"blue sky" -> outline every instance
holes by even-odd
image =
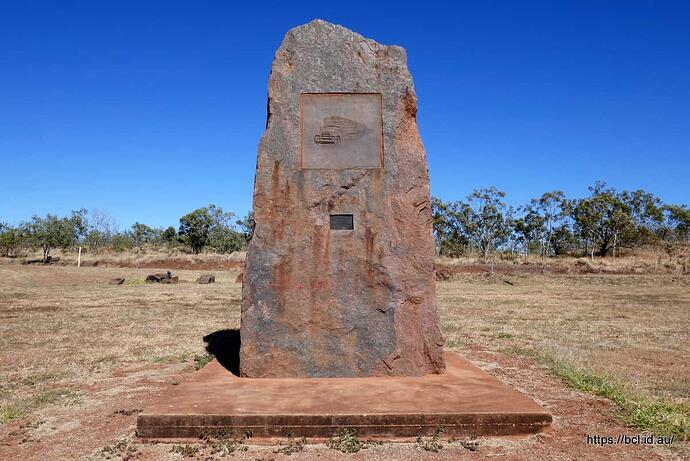
[[[433,193],[445,200],[463,198],[475,188],[493,185],[507,192],[510,204],[518,205],[546,191],[560,188],[573,197],[586,195],[587,187],[599,178],[620,189],[645,188],[670,203],[690,203],[690,5],[686,2],[583,1],[571,2],[462,2],[406,4],[402,2],[256,2],[239,6],[227,1],[0,1],[0,221],[16,223],[35,214],[66,213],[75,208],[106,209],[122,229],[137,221],[156,226],[176,225],[180,215],[211,202],[242,215],[250,209],[257,144],[265,124],[267,81],[273,54],[287,30],[317,17],[341,24],[382,43],[405,46],[420,103],[418,117],[429,160]]]

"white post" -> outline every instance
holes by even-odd
[[[82,248],[80,245],[78,252],[78,268],[80,267],[81,261],[81,256]]]

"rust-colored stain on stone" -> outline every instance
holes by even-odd
[[[254,194],[255,233],[247,254],[243,288],[240,371],[244,377],[318,377],[417,376],[444,371],[443,345],[435,301],[434,248],[431,223],[428,167],[417,125],[417,102],[403,48],[383,46],[339,26],[318,20],[289,31],[275,57],[269,82],[268,123],[259,145]],[[352,215],[353,229],[330,229],[331,215]]]

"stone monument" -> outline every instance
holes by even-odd
[[[240,372],[244,377],[324,377],[413,376],[444,372],[443,343],[435,299],[434,250],[427,160],[417,127],[417,101],[403,48],[384,46],[340,26],[317,20],[288,31],[274,58],[269,83],[267,126],[259,145],[254,191],[255,232],[247,253],[242,302]]]
[[[236,344],[225,330],[208,335],[209,350],[218,358],[150,404],[137,418],[137,436],[144,438],[191,438],[216,433],[238,438],[251,432],[253,440],[297,437],[334,438],[345,427],[364,437],[395,440],[402,437],[437,436],[441,426],[445,437],[524,435],[539,432],[551,423],[551,415],[541,406],[454,353],[444,353],[435,302],[434,257],[427,162],[416,124],[417,104],[403,49],[381,45],[339,26],[317,20],[288,32],[275,57],[270,78],[267,128],[260,142],[254,191],[255,233],[249,248],[244,272],[239,376],[235,376]]]

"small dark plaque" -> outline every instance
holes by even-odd
[[[336,215],[330,215],[330,230],[354,230],[353,214],[338,214]]]

